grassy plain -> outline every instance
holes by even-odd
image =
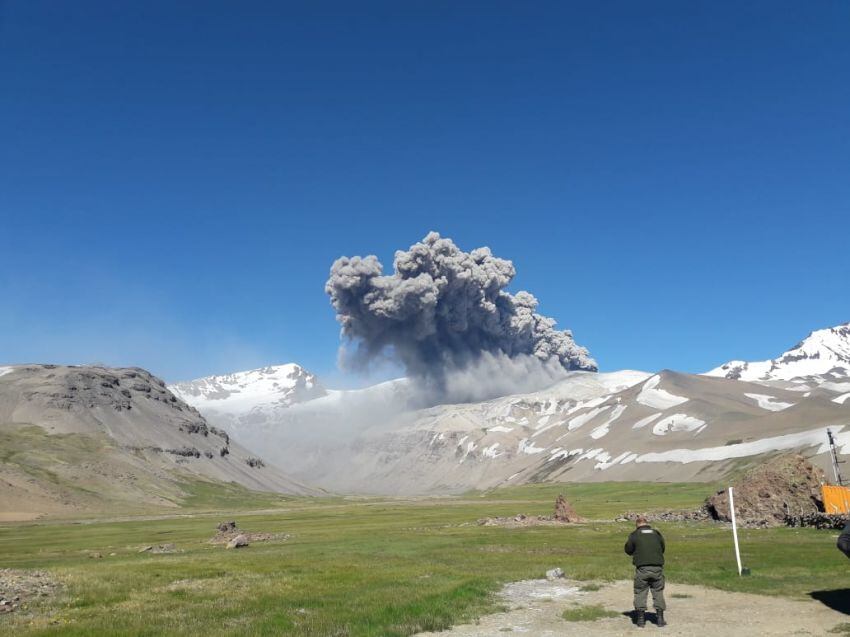
[[[393,499],[290,499],[249,495],[239,490],[217,494],[207,485],[197,485],[187,505],[194,511],[177,516],[98,521],[25,523],[0,525],[0,568],[45,569],[66,584],[62,595],[26,612],[0,616],[0,634],[33,635],[198,635],[398,636],[443,628],[495,609],[494,591],[507,581],[541,577],[546,569],[561,566],[569,577],[590,582],[630,578],[632,568],[621,548],[631,525],[610,521],[625,511],[696,507],[712,489],[704,484],[610,484],[534,485],[452,498]],[[722,526],[709,524],[660,524],[668,543],[668,578],[672,590],[677,582],[803,598],[811,591],[846,588],[847,568],[834,548],[834,533],[799,529],[744,530],[741,535],[743,560],[753,571],[751,578],[737,576],[729,531]],[[509,528],[475,525],[478,517],[550,513],[556,494],[563,492],[581,514],[594,521],[566,528],[547,527]],[[207,543],[217,522],[232,518],[245,530],[291,534],[290,538],[231,551]],[[161,555],[137,552],[141,546],[173,542],[180,552]]]

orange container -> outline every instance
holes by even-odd
[[[839,486],[822,485],[822,490],[825,512],[828,514],[845,514],[850,513],[850,488]]]

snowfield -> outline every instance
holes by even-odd
[[[775,451],[789,450],[801,447],[818,446],[818,453],[825,453],[828,449],[826,427],[813,430],[780,436],[765,438],[760,440],[744,443],[699,449],[676,449],[663,452],[641,454],[635,461],[639,463],[656,462],[666,462],[685,463],[728,460],[735,458],[740,458]],[[843,430],[842,426],[833,428],[837,445],[843,453],[850,450],[850,432],[836,433]]]
[[[755,400],[760,408],[770,411],[781,411],[790,407],[794,406],[794,403],[779,402],[775,397],[768,395],[752,393],[745,393],[744,395],[749,398]]]
[[[663,410],[677,406],[687,401],[689,398],[677,396],[657,387],[661,379],[659,375],[655,375],[645,382],[641,391],[637,398],[638,402],[648,407]]]

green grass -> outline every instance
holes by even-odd
[[[138,501],[132,494],[157,495],[162,501],[174,503],[174,511],[185,513],[194,512],[281,508],[298,499],[267,493],[254,492],[235,484],[205,481],[188,476],[170,481],[143,475],[131,485],[135,491],[123,491],[108,484],[109,478],[93,474],[88,483],[83,482],[76,473],[72,479],[56,467],[66,468],[91,463],[94,458],[105,467],[119,474],[126,468],[121,454],[115,454],[114,442],[104,435],[72,434],[51,434],[41,427],[23,423],[2,423],[0,430],[0,463],[30,479],[62,494],[64,500],[75,503],[77,507],[63,514],[83,518],[103,518],[106,511],[112,516],[163,514],[164,507]]]
[[[200,480],[180,482],[181,490],[185,495],[179,499],[183,508],[192,511],[217,511],[274,509],[287,506],[304,499],[284,496],[277,494],[251,491],[234,483],[229,484],[215,483]]]
[[[556,493],[564,492],[583,516],[608,521],[627,510],[695,507],[712,489],[709,485],[625,484],[534,486],[453,498],[412,500],[374,499],[277,499],[273,496],[223,493],[224,504],[203,484],[193,493],[195,507],[227,510],[221,513],[191,513],[168,518],[0,525],[0,552],[3,568],[46,569],[66,584],[65,593],[34,614],[0,615],[0,635],[192,635],[401,636],[467,621],[497,608],[493,594],[504,582],[542,577],[546,570],[560,565],[570,577],[592,583],[631,578],[633,570],[622,548],[631,524],[600,521],[568,527],[501,528],[475,525],[479,517],[550,513]],[[658,524],[668,541],[667,581],[802,598],[810,591],[846,588],[846,565],[837,557],[831,532],[806,529],[740,530],[743,562],[754,570],[752,577],[738,577],[729,530],[712,524]],[[245,530],[291,534],[291,538],[232,551],[208,544],[217,522],[232,518]],[[141,546],[173,542],[182,552],[160,555],[137,552]],[[276,504],[275,511],[240,512],[236,509],[264,509]],[[87,557],[93,550],[105,555],[102,560]]]
[[[594,592],[599,590],[603,587],[599,584],[591,582],[583,585],[579,588],[580,591],[585,592]]]
[[[621,613],[614,611],[610,611],[599,605],[588,605],[567,609],[562,614],[562,618],[571,622],[594,621],[606,618],[620,617]]]
[[[850,623],[846,622],[838,625],[828,631],[833,634],[850,635]]]

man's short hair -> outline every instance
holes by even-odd
[[[636,526],[641,526],[646,525],[648,524],[648,520],[643,516],[638,516],[636,519]]]

